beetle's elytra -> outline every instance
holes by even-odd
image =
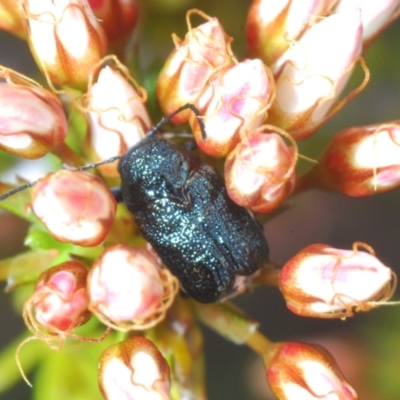
[[[137,225],[144,237],[154,248],[164,263],[180,281],[182,289],[197,301],[205,303],[215,302],[234,293],[236,276],[249,276],[258,270],[268,259],[268,244],[258,223],[247,210],[237,205],[228,197],[223,178],[211,167],[206,164],[194,154],[183,150],[169,140],[148,136],[129,150],[121,158],[119,168],[121,183],[122,198],[130,212],[134,214]]]

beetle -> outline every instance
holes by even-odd
[[[203,303],[211,303],[232,295],[237,289],[242,277],[250,276],[260,269],[268,260],[269,250],[264,234],[259,224],[247,210],[234,203],[227,194],[224,180],[215,169],[205,163],[195,154],[180,148],[172,141],[154,136],[159,123],[145,138],[122,155],[118,167],[121,178],[121,192],[123,201],[134,216],[138,229],[155,250],[164,263],[179,280],[183,291],[196,300]],[[188,108],[198,114],[194,106],[187,104],[166,118],[170,119],[177,113]],[[204,136],[204,126],[198,118]]]
[[[269,249],[261,227],[249,211],[233,202],[227,194],[224,180],[215,169],[205,163],[195,154],[179,147],[173,142],[155,135],[156,131],[176,114],[186,109],[191,109],[196,115],[202,130],[203,139],[206,139],[203,123],[199,117],[197,108],[190,104],[186,104],[159,122],[143,139],[124,154],[99,163],[86,166],[80,169],[87,169],[120,159],[118,168],[121,179],[121,188],[113,192],[118,202],[122,200],[133,215],[139,231],[155,250],[167,268],[179,279],[182,291],[199,302],[212,303],[233,295],[248,278],[259,270],[268,261]]]

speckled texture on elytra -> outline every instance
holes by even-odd
[[[216,301],[232,293],[236,275],[250,275],[259,269],[268,259],[268,245],[260,227],[247,210],[235,204],[227,195],[223,178],[212,168],[204,163],[194,154],[183,150],[170,141],[153,137],[147,137],[122,156],[119,167],[122,182],[121,187],[123,199],[129,210],[134,214],[137,225],[144,237],[154,248],[164,263],[179,280],[184,291],[199,302],[208,303]]]

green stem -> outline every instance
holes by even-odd
[[[249,347],[256,353],[263,357],[263,359],[269,359],[275,347],[275,344],[268,339],[262,334],[258,331],[255,331],[252,335],[251,334],[245,344]]]
[[[279,281],[281,270],[281,269],[276,267],[271,269],[263,268],[261,269],[258,275],[254,278],[252,282],[252,286],[266,286],[279,287]],[[273,265],[272,262],[271,265]]]
[[[66,143],[62,143],[54,148],[51,152],[61,160],[63,164],[65,164],[72,167],[79,167],[83,165],[85,165],[84,164],[81,159]]]
[[[315,168],[312,169],[312,170],[304,174],[297,178],[296,183],[294,190],[291,194],[291,196],[295,195],[310,189],[317,188],[319,187],[316,177]]]
[[[265,364],[273,355],[276,345],[257,330],[259,324],[250,318],[234,305],[228,302],[222,303],[216,303],[207,305],[198,303],[193,301],[192,305],[195,310],[196,314],[200,321],[235,344],[246,345],[263,358]]]
[[[245,344],[250,336],[257,330],[259,324],[244,313],[231,303],[227,302],[222,303],[204,304],[198,303],[193,301],[192,304],[197,317],[201,322],[227,339],[236,344]]]

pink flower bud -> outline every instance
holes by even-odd
[[[399,122],[391,124],[376,125],[350,128],[340,132],[333,138],[321,160],[310,174],[310,178],[315,179],[319,186],[336,190],[349,196],[358,197],[371,195],[387,191],[400,186],[400,127]]]
[[[335,8],[335,12],[343,12],[351,10],[360,9],[361,11],[361,16],[363,27],[363,38],[364,42],[370,42],[398,16],[400,1],[398,0],[382,0],[378,1],[374,0],[340,0]]]
[[[92,68],[101,60],[105,53],[107,44],[104,32],[92,12],[87,0],[22,0],[23,14],[27,21],[27,34],[32,53],[35,57],[39,67],[46,76],[53,84],[74,86],[80,88],[86,87]]]
[[[347,81],[353,67],[361,52],[362,36],[362,27],[360,13],[358,10],[331,15],[310,27],[298,41],[279,59],[274,67],[274,72],[276,79],[276,98],[270,109],[269,122],[286,130],[297,140],[307,138],[329,117],[329,112]]]
[[[63,142],[67,134],[68,127],[66,118],[61,103],[57,97],[49,91],[38,86],[18,85],[10,84],[3,82],[0,85],[0,148],[6,152],[30,159],[36,159],[41,157]]]
[[[320,346],[314,344],[313,346],[301,343],[281,343],[277,345],[273,355],[268,361],[267,372],[267,379],[270,386],[275,395],[281,400],[297,400],[301,399],[314,400],[330,399],[351,400],[357,400],[358,396],[352,387],[348,384],[334,359],[329,352]]]
[[[294,187],[295,179],[295,168],[297,157],[297,149],[296,144],[293,140],[293,148],[288,147],[280,135],[276,133],[262,133],[261,130],[269,127],[263,126],[256,130],[255,135],[244,139],[228,156],[225,163],[225,181],[229,196],[239,205],[256,212],[270,212],[281,204],[287,197]]]
[[[89,301],[86,289],[86,280],[88,273],[87,269],[79,263],[74,261],[68,261],[49,269],[44,272],[38,277],[34,293],[24,306],[24,319],[28,327],[38,338],[49,337],[40,330],[44,328],[50,333],[63,334],[87,322],[91,315],[87,305]]]
[[[157,97],[164,114],[168,115],[184,104],[189,103],[194,104],[213,74],[225,66],[233,65],[233,57],[230,47],[231,38],[224,31],[217,18],[210,18],[203,14],[199,14],[209,21],[195,28],[191,28],[189,17],[195,10],[187,12],[188,30],[184,40],[180,40],[177,36],[173,35],[173,39],[176,47],[170,55],[159,75],[157,86]],[[187,122],[192,112],[182,112],[173,118],[174,123],[183,123]]]
[[[33,186],[31,193],[32,199],[32,210],[55,238],[61,242],[77,244],[83,246],[96,246],[104,240],[113,222],[116,212],[116,201],[107,187],[101,179],[87,172],[79,171],[60,170],[55,173],[48,175]]]
[[[124,341],[109,347],[102,354],[99,364],[99,374],[98,379],[100,390],[105,400],[170,400],[170,374],[169,367],[165,359],[154,344],[148,339],[141,337],[132,337]]]
[[[246,33],[248,49],[250,54],[261,59],[268,65],[270,65],[277,60],[290,45],[292,41],[298,38],[302,31],[307,29],[309,23],[316,19],[320,13],[326,14],[336,2],[335,0],[277,0],[273,1],[269,0],[253,0],[252,4],[249,10],[246,26]]]
[[[138,17],[138,4],[137,0],[88,0],[91,8],[94,14],[100,23],[104,30],[110,45],[116,47],[124,44],[134,29],[136,25]]]
[[[96,162],[104,160],[116,155],[120,155],[139,142],[150,128],[152,124],[144,104],[145,98],[145,91],[134,83],[137,90],[127,81],[132,79],[129,75],[124,76],[118,71],[106,65],[100,72],[96,83],[91,86],[87,94],[87,103],[89,127],[88,146],[92,153],[93,158]],[[111,164],[102,165],[99,168],[103,174],[113,177],[119,176],[117,169],[117,161]],[[121,64],[121,73],[129,74]]]
[[[116,245],[107,248],[100,258],[96,260],[89,274],[88,281],[88,290],[90,298],[90,309],[101,321],[112,328],[124,331],[135,329],[141,330],[154,325],[164,318],[166,311],[171,305],[178,288],[177,279],[171,275],[167,269],[160,269],[156,261],[148,251],[121,245]]]
[[[234,149],[241,139],[246,137],[260,125],[266,117],[266,112],[270,105],[271,98],[274,90],[270,80],[268,68],[258,59],[246,60],[214,76],[206,88],[196,104],[202,116],[207,137],[203,140],[199,124],[193,113],[189,122],[198,145],[205,153],[218,157],[224,156]]]
[[[25,32],[22,24],[18,1],[14,0],[2,0],[0,3],[0,30],[7,31],[23,39],[25,38]]]
[[[323,244],[310,245],[301,251],[286,263],[281,272],[279,286],[289,309],[296,314],[309,317],[330,318],[340,318],[353,316],[355,311],[368,311],[391,297],[395,289],[396,283],[396,275],[378,260],[370,247],[361,243],[355,243],[352,250],[346,250],[336,249]],[[360,246],[364,247],[369,253],[358,250]]]

